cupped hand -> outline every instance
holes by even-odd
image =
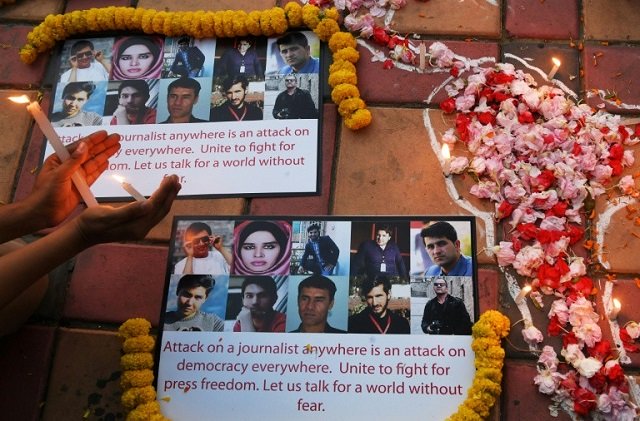
[[[116,134],[109,134],[105,131],[99,131],[81,139],[66,148],[70,151],[70,159],[63,163],[55,154],[48,157],[45,161],[37,177],[33,191],[27,199],[41,220],[45,223],[46,227],[55,226],[67,218],[80,202],[81,197],[71,180],[73,173],[78,171],[86,180],[90,186],[108,167],[108,161],[120,148],[120,136]]]
[[[177,176],[173,175],[164,178],[156,191],[152,194],[150,198],[142,202],[137,201],[121,207],[114,207],[103,205],[87,209],[71,222],[76,224],[79,233],[88,246],[103,243],[118,241],[138,240],[144,238],[149,231],[167,215],[181,187]]]

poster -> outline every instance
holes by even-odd
[[[181,196],[251,196],[271,194],[310,194],[318,192],[321,106],[320,42],[312,31],[288,32],[278,38],[252,37],[196,40],[188,37],[126,36],[69,40],[63,46],[49,118],[65,145],[101,128],[122,135],[121,150],[111,159],[107,172],[91,188],[99,198],[129,198],[110,175],[123,177],[145,195],[150,196],[165,175],[177,174],[182,184]],[[45,154],[53,153],[49,145]]]
[[[475,220],[471,217],[260,217],[175,217],[169,255],[158,350],[157,390],[164,416],[175,419],[206,419],[214,412],[219,419],[370,419],[397,418],[401,411],[403,419],[445,419],[462,403],[475,374],[470,325],[477,319],[477,286]]]

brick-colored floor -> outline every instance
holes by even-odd
[[[379,62],[371,62],[371,53],[360,46],[361,58],[358,67],[360,89],[375,118],[370,128],[354,133],[342,127],[334,105],[324,102],[322,194],[317,197],[179,200],[168,217],[142,243],[101,245],[88,250],[50,274],[52,286],[41,308],[28,325],[14,335],[0,339],[0,418],[10,420],[121,419],[117,378],[120,340],[113,333],[118,324],[131,316],[144,316],[157,324],[172,215],[199,214],[335,214],[469,214],[450,200],[439,180],[442,176],[433,154],[429,154],[423,112],[428,107],[436,132],[449,127],[437,108],[442,92],[426,104],[427,95],[444,80],[445,75],[413,73],[398,69],[383,70]],[[557,78],[580,95],[592,88],[614,90],[626,104],[640,104],[640,25],[640,7],[633,0],[474,0],[408,0],[407,7],[395,13],[391,26],[401,33],[418,33],[428,41],[443,41],[459,54],[470,57],[491,56],[503,61],[506,53],[529,58],[544,69],[553,54],[562,57],[564,65]],[[51,88],[44,83],[49,56],[45,53],[30,67],[19,62],[17,52],[29,30],[48,14],[94,7],[130,5],[128,0],[18,0],[16,5],[0,8],[0,44],[3,48],[3,59],[0,63],[0,102],[18,90],[34,97],[39,90],[44,94],[43,107],[47,107]],[[0,162],[0,201],[22,199],[33,185],[33,169],[37,167],[43,144],[41,134],[24,113],[6,105],[0,109],[0,130],[3,134]],[[517,351],[525,345],[517,328],[510,336],[502,402],[493,411],[494,420],[550,419],[547,398],[537,393],[532,383],[535,364],[530,355]],[[640,239],[622,234],[635,229],[624,217],[613,218],[609,246],[613,271],[619,273],[618,286],[629,303],[640,299],[634,279],[640,272],[635,255]],[[498,308],[517,321],[518,316],[496,267],[488,257],[480,257],[480,310]],[[231,7],[249,10],[281,4],[277,0],[165,1],[139,0],[137,6],[171,10],[225,9]],[[143,290],[158,293],[121,294],[124,285],[135,283]],[[627,306],[620,320],[640,319],[640,312]],[[634,357],[629,373],[640,367],[640,358]],[[484,226],[479,225],[480,242],[484,243]],[[468,187],[463,180],[456,180],[461,191]],[[490,211],[488,204],[478,203],[478,207]],[[639,172],[637,163],[628,173]],[[533,319],[547,317],[541,311]],[[557,419],[570,419],[565,413]]]

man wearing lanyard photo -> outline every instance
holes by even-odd
[[[223,89],[226,101],[220,105],[212,108],[210,114],[210,121],[214,122],[225,121],[237,121],[262,120],[263,114],[262,110],[252,103],[245,101],[247,93],[248,83],[247,78],[241,75],[237,75],[233,77],[226,79],[223,84]]]
[[[364,274],[369,278],[373,279],[376,275],[381,274],[392,276],[399,276],[403,278],[407,277],[407,271],[399,247],[395,242],[391,240],[392,229],[388,226],[383,226],[376,229],[376,233],[375,240],[368,240],[361,243],[356,254],[351,275],[359,275]]]
[[[379,275],[373,279],[369,278],[363,281],[361,295],[366,301],[367,307],[360,312],[349,317],[348,326],[348,333],[354,333],[379,334],[410,334],[410,323],[404,318],[394,313],[388,308],[391,297],[391,282],[387,276]]]

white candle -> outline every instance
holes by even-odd
[[[640,122],[640,118],[631,118],[623,120],[621,122],[622,125],[632,125],[639,124]]]
[[[33,101],[27,105],[27,109],[32,115],[37,124],[53,148],[58,157],[62,162],[66,161],[70,158],[70,154],[63,144],[50,122],[45,115],[37,102]],[[76,171],[72,174],[71,178],[81,196],[88,207],[97,206],[98,203],[81,174]],[[23,96],[10,98],[13,102],[20,103],[25,103],[30,101],[24,94]]]
[[[553,64],[554,64],[551,70],[547,76],[547,77],[550,81],[555,75],[559,68],[561,64],[561,61],[558,59],[554,57],[552,59]]]
[[[121,183],[122,188],[138,201],[143,201],[147,199],[136,189],[122,177],[117,175],[112,175],[112,177]]]
[[[424,70],[426,66],[426,47],[424,43],[425,42],[420,42],[419,49],[419,69]]]
[[[532,287],[529,285],[527,285],[523,287],[520,292],[515,299],[515,303],[517,304],[521,304],[525,298],[527,294],[531,291]]]
[[[616,320],[619,313],[621,309],[621,304],[619,300],[617,299],[613,299],[611,308],[610,309],[608,316],[611,321],[612,321]]]
[[[443,171],[444,175],[448,177],[450,174],[450,151],[448,146],[449,145],[445,143],[442,145],[441,152],[443,160]]]

